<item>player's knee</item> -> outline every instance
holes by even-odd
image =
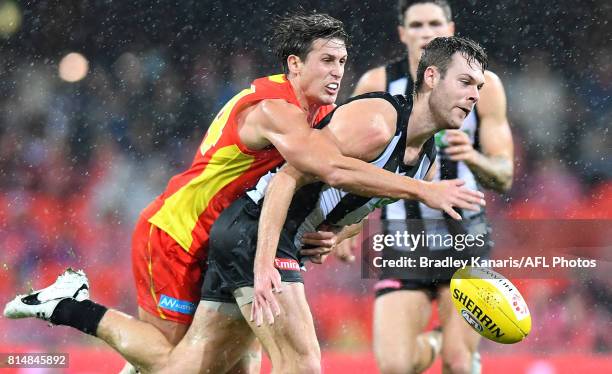
[[[454,374],[472,374],[472,354],[467,350],[454,350],[452,351],[442,352],[442,360],[445,371],[446,372]]]
[[[261,369],[261,350],[252,348],[243,354],[237,364],[225,373],[227,374],[252,374],[259,373]]]
[[[274,372],[284,373],[288,372],[295,373],[321,373],[321,354],[318,345],[314,344],[315,345],[301,347],[297,350],[288,349],[281,351],[279,356],[273,362]]]
[[[417,373],[416,367],[412,362],[408,362],[404,360],[400,359],[401,360],[397,360],[381,363],[379,365],[379,369],[382,374],[400,374],[413,373]]]
[[[382,354],[377,354],[377,360],[379,369],[382,374],[397,374],[416,373],[416,363],[413,355],[407,352],[403,352],[400,354],[397,352],[393,353],[390,352]]]

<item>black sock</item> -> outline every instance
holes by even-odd
[[[70,326],[90,335],[96,336],[97,328],[100,321],[108,309],[101,305],[95,303],[89,300],[79,301],[67,298],[59,302],[49,320],[52,323],[56,325],[61,325]]]

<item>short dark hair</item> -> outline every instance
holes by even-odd
[[[465,58],[470,66],[475,63],[479,63],[483,72],[487,68],[488,62],[488,58],[486,53],[480,45],[472,40],[466,38],[451,36],[453,37],[439,37],[434,39],[428,43],[424,50],[418,65],[416,76],[416,81],[414,87],[414,92],[418,94],[423,86],[424,74],[425,70],[430,66],[436,66],[440,72],[443,79],[454,54],[459,53]]]
[[[326,14],[318,13],[296,13],[277,19],[276,26],[273,30],[274,34],[271,39],[273,49],[276,55],[280,60],[283,66],[284,72],[288,72],[287,59],[290,55],[295,55],[304,60],[311,50],[313,42],[317,39],[329,39],[338,38],[348,45],[349,35],[345,30],[342,22]]]
[[[403,25],[405,20],[405,14],[408,8],[416,4],[424,4],[431,3],[440,7],[443,11],[448,22],[452,21],[452,11],[449,3],[445,0],[399,0],[397,10],[398,8],[398,16],[400,25]]]

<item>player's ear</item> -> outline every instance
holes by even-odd
[[[423,81],[426,86],[430,89],[434,89],[433,88],[440,78],[440,75],[437,67],[432,65],[432,66],[427,67],[424,72],[424,77]]]
[[[300,57],[296,55],[289,55],[287,58],[287,64],[289,72],[295,74],[299,73],[301,64],[302,63]]]
[[[455,23],[451,21],[448,25],[449,31],[450,34],[453,35],[455,34]]]

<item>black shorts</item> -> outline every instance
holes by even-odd
[[[454,266],[417,266],[413,268],[383,268],[380,273],[379,280],[374,287],[376,297],[395,291],[408,290],[418,290],[423,291],[432,299],[437,297],[439,287],[448,286],[453,275],[460,267]],[[484,214],[464,223],[485,226],[483,245],[467,247],[460,251],[450,248],[433,250],[426,247],[421,247],[409,252],[387,247],[383,248],[383,259],[395,260],[404,257],[417,259],[417,265],[422,257],[432,261],[436,261],[440,263],[449,258],[453,260],[469,260],[478,257],[484,259],[489,258],[493,244],[490,239],[490,228],[486,223]]]
[[[261,207],[256,204],[247,195],[237,200],[221,213],[211,228],[209,243],[208,268],[205,274],[201,299],[204,300],[235,303],[233,292],[237,289],[243,287],[253,287],[254,281],[254,275],[253,271],[257,242],[258,225]],[[275,260],[275,266],[279,271],[283,282],[303,282],[298,254],[299,250],[293,243],[293,239],[284,230],[281,234]]]

